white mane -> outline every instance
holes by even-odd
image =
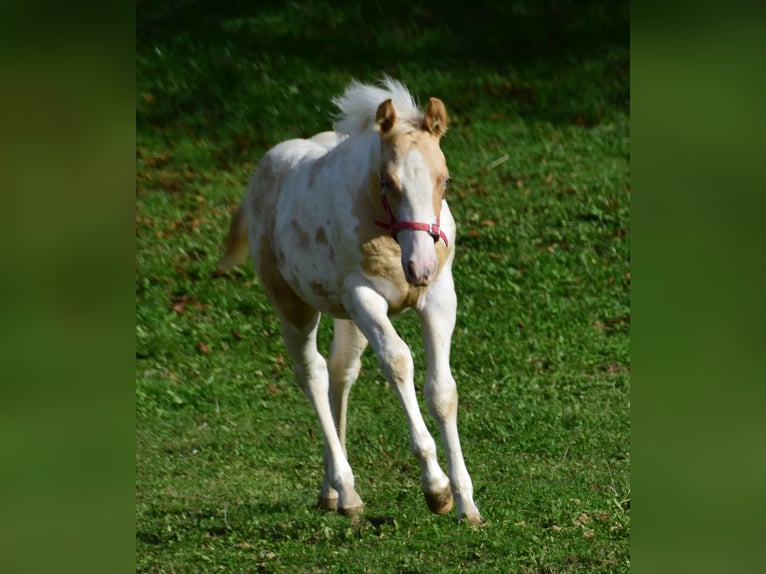
[[[423,114],[419,110],[413,97],[403,84],[385,74],[378,85],[363,84],[356,80],[352,80],[346,88],[343,95],[333,98],[332,102],[341,110],[335,117],[334,129],[338,134],[353,135],[358,134],[372,129],[375,123],[376,112],[379,105],[388,99],[391,99],[399,121],[408,124],[417,125],[422,120]]]

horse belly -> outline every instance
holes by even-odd
[[[342,302],[342,294],[338,279],[339,274],[337,266],[335,250],[332,246],[308,242],[309,234],[305,232],[281,239],[276,250],[278,266],[285,280],[295,293],[312,307],[323,313],[339,318],[349,318]],[[327,232],[322,230],[313,232],[313,239]]]

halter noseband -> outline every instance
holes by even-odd
[[[388,218],[388,222],[378,220],[374,220],[375,224],[388,230],[392,237],[397,241],[397,232],[404,229],[426,231],[431,235],[436,243],[441,238],[444,242],[445,246],[448,246],[448,240],[446,235],[440,226],[440,217],[437,217],[436,223],[428,223],[409,221],[398,221],[394,215],[385,193],[385,188],[381,182],[381,202]]]

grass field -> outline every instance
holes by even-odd
[[[136,296],[136,566],[137,572],[628,572],[630,565],[630,286],[629,61],[627,4],[588,2],[474,2],[471,10],[435,2],[405,3],[310,2],[214,3],[187,0],[163,5],[137,5]],[[478,531],[456,524],[455,515],[431,516],[420,493],[418,465],[410,453],[404,415],[368,349],[349,404],[349,456],[366,513],[359,523],[313,507],[321,480],[322,441],[314,413],[293,380],[276,319],[249,264],[226,279],[211,276],[228,221],[260,156],[273,144],[330,128],[331,100],[352,77],[371,82],[384,71],[403,81],[422,103],[434,95],[445,101],[452,124],[442,143],[452,177],[448,200],[458,224],[455,276],[459,305],[451,362],[460,394],[459,427],[477,504],[489,524]],[[394,320],[416,359],[416,386],[423,387],[424,355],[416,318],[411,312]],[[331,322],[323,320],[320,349],[328,350]]]

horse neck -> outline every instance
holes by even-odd
[[[344,173],[357,174],[356,177],[364,177],[365,187],[370,189],[370,198],[379,202],[380,189],[379,178],[381,166],[380,136],[372,130],[350,136],[329,152],[337,157],[341,161]]]

